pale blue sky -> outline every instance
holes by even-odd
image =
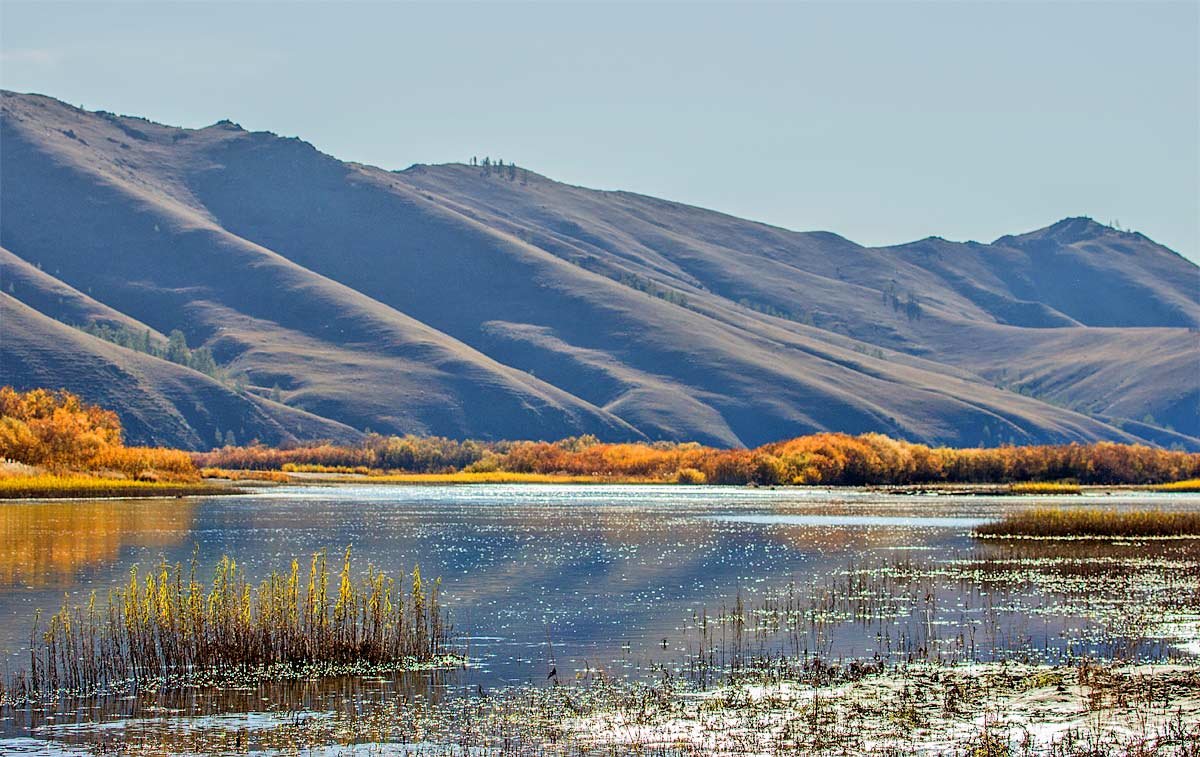
[[[570,183],[650,193],[796,229],[829,229],[866,244],[900,243],[930,235],[986,241],[1079,214],[1122,223],[1200,261],[1200,21],[1197,3],[869,3],[743,5],[669,3],[664,5],[312,3],[25,3],[2,0],[0,4],[0,82],[4,88],[48,94],[78,104],[194,128],[228,117],[251,129],[300,136],[339,158],[396,168],[490,154]]]

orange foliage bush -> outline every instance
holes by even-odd
[[[0,456],[33,465],[41,465],[58,470],[83,467],[104,447],[121,444],[121,426],[116,414],[93,405],[84,404],[77,396],[68,392],[37,389],[27,392],[17,392],[9,386],[0,389]]]
[[[719,449],[692,443],[602,443],[590,435],[553,442],[531,441],[490,443],[439,438],[372,436],[358,446],[316,445],[286,449],[263,447],[229,447],[193,456],[204,467],[267,470],[307,466],[358,467],[419,472],[486,471],[660,481],[703,480],[711,484],[783,484],[840,485],[935,483],[1000,483],[1073,479],[1084,484],[1154,484],[1200,476],[1200,454],[1164,450],[1146,446],[1108,443],[957,449],[916,444],[878,434],[817,433],[749,449]]]
[[[0,457],[57,471],[92,471],[107,470],[122,473],[130,477],[188,479],[196,478],[196,470],[188,454],[179,450],[141,447],[125,447],[122,442],[122,429],[117,413],[84,402],[71,392],[41,389],[19,392],[10,387],[0,387]]]
[[[710,484],[785,484],[842,485],[930,483],[992,483],[1072,479],[1087,484],[1138,484],[1182,480],[1200,473],[1200,454],[1163,450],[1146,446],[1108,443],[957,449],[916,444],[873,433],[856,436],[837,433],[819,433],[770,444],[751,450],[723,450],[692,444],[602,444],[576,438],[557,443],[515,442],[498,461],[501,470],[546,474],[557,473],[676,481],[684,468],[699,471]]]
[[[131,477],[152,477],[156,478],[164,476],[174,479],[191,479],[197,477],[197,471],[189,453],[182,450],[152,447],[134,447],[111,446],[103,448],[91,461],[88,468],[121,472]]]

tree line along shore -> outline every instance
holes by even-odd
[[[933,447],[876,434],[816,433],[748,449],[722,449],[691,442],[605,443],[587,435],[555,441],[476,441],[434,437],[369,435],[353,446],[318,442],[280,447],[258,445],[226,446],[203,452],[125,445],[119,416],[69,392],[49,389],[18,390],[3,386],[0,395],[0,497],[82,497],[169,496],[237,490],[229,484],[251,480],[309,483],[347,479],[372,483],[477,483],[608,482],[782,486],[891,486],[994,485],[1016,494],[1066,494],[1088,485],[1153,487],[1170,491],[1200,491],[1200,454],[1109,442],[981,448]]]

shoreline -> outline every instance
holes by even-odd
[[[369,745],[372,754],[411,755],[509,754],[505,747],[518,743],[526,753],[580,757],[591,754],[726,755],[820,754],[971,755],[1057,754],[1072,757],[1125,754],[1183,754],[1200,739],[1200,664],[1190,661],[1148,663],[1080,661],[1076,664],[1050,665],[1009,662],[985,662],[946,666],[922,663],[872,670],[825,669],[828,675],[763,677],[746,670],[708,689],[668,677],[652,683],[615,679],[593,671],[566,685],[521,684],[441,699],[387,697],[351,711],[325,705],[284,717],[238,718],[233,725],[199,714],[206,727],[180,728],[191,716],[163,720],[146,729],[147,719],[134,719],[115,733],[132,754],[207,753],[242,737],[264,748],[326,754],[351,754],[348,744]],[[48,723],[35,743],[57,745],[63,732]]]
[[[670,481],[566,475],[498,473],[494,474],[428,474],[424,473],[375,475],[324,473],[286,473],[288,481],[266,478],[280,471],[228,471],[238,475],[232,478],[214,476],[197,483],[142,482],[97,478],[78,484],[23,482],[18,478],[9,479],[8,489],[0,485],[0,501],[144,499],[244,495],[263,488],[322,487],[346,485],[387,486],[571,485],[576,486],[639,486],[797,491],[852,491],[911,497],[969,496],[1010,498],[1014,500],[1048,498],[1065,502],[1078,497],[1115,496],[1133,493],[1169,494],[1191,494],[1187,491],[1164,491],[1160,485],[1083,485],[1070,492],[1044,492],[1016,490],[1008,484],[918,484],[812,485],[697,484]]]
[[[46,485],[13,483],[9,488],[0,488],[0,501],[11,502],[54,500],[90,501],[107,500],[198,497],[238,495],[246,493],[245,489],[231,486],[214,484],[180,484],[140,482],[116,482],[111,485]],[[101,482],[108,479],[96,479]]]

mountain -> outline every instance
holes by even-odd
[[[191,447],[207,446],[218,429],[244,429],[238,440],[352,436],[364,430],[486,438],[555,438],[589,432],[605,439],[690,439],[721,445],[749,445],[818,430],[869,431],[946,444],[1114,440],[1200,448],[1200,268],[1147,238],[1076,218],[984,245],[931,239],[889,248],[867,248],[828,232],[795,232],[641,195],[567,186],[522,169],[462,165],[416,166],[397,172],[336,160],[298,139],[248,132],[228,120],[197,131],[72,107],[51,98],[5,92],[0,121],[0,287],[4,294],[0,383],[63,385],[135,419],[130,436]],[[93,324],[164,338],[178,328],[191,346],[209,348],[232,384],[69,327]],[[175,390],[183,376],[221,401]],[[114,369],[137,365],[137,380]]]

